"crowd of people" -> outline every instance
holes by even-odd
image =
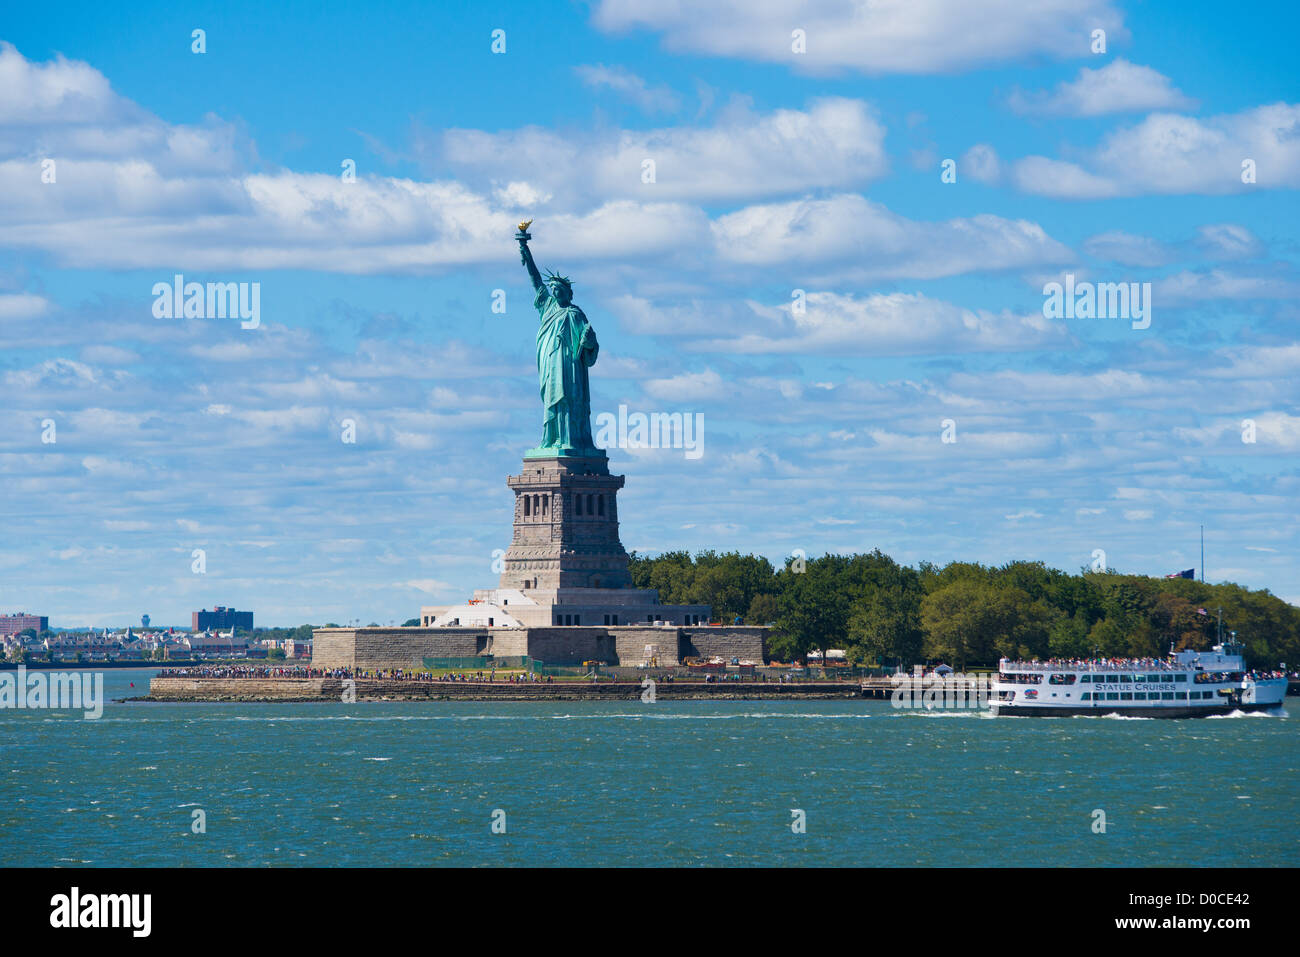
[[[1023,662],[1012,662],[1017,669],[1039,671],[1099,670],[1112,671],[1153,671],[1182,669],[1167,660],[1158,658],[1136,658],[1112,657],[1091,659],[1071,658],[1052,658],[1041,661]]]
[[[345,669],[321,669],[308,666],[224,665],[211,666],[186,666],[178,668],[168,668],[165,673],[169,676],[182,677],[227,678],[317,678],[352,677]]]
[[[341,668],[323,669],[306,666],[246,666],[214,665],[210,666],[190,666],[168,669],[167,675],[179,677],[221,678],[315,678],[433,682],[460,682],[553,683],[555,678],[531,673],[503,673],[499,677],[495,669],[475,672],[450,672],[438,674],[423,670],[403,669],[353,669]]]

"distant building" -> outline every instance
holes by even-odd
[[[234,609],[222,606],[216,606],[210,612],[206,609],[192,613],[192,632],[199,632],[213,630],[230,630],[234,628],[246,629],[251,631],[253,627],[254,614],[250,611],[239,612]]]
[[[0,616],[0,636],[7,635],[15,635],[24,630],[30,628],[34,630],[38,635],[43,632],[48,631],[48,624],[49,620],[47,616],[37,616],[24,613]]]
[[[213,633],[204,632],[189,635],[181,641],[193,657],[220,657],[225,658],[246,657],[249,642],[244,638],[229,638]],[[246,613],[251,617],[251,613]]]
[[[151,620],[150,615],[144,614],[141,619],[142,624],[142,628],[148,628]]]
[[[283,643],[283,649],[287,658],[310,658],[312,653],[312,642],[308,641],[301,641],[291,638],[286,638]]]

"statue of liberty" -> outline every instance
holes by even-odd
[[[526,243],[532,236],[526,231],[532,220],[520,223],[516,238],[520,243],[521,257],[536,291],[534,305],[541,317],[535,341],[540,390],[544,411],[543,437],[540,445],[524,454],[526,458],[565,456],[604,457],[605,453],[594,446],[590,428],[590,398],[588,368],[596,362],[599,348],[595,333],[581,309],[572,303],[572,282],[567,278],[550,272],[543,278]]]

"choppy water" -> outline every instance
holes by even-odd
[[[684,702],[568,703],[449,702],[339,705],[109,704],[98,722],[67,712],[0,710],[0,865],[172,866],[193,865],[928,865],[1211,866],[1300,864],[1300,721],[1257,715],[1190,721],[990,718],[969,713],[900,713],[887,702]],[[110,698],[142,692],[147,672],[117,671],[105,675]],[[791,833],[792,808],[806,812],[807,833]],[[206,812],[207,833],[191,833],[194,809]],[[1106,812],[1106,834],[1093,833],[1094,808]],[[505,812],[506,834],[490,832],[496,809]]]

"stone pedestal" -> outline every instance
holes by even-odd
[[[606,456],[564,456],[542,457],[530,455],[524,459],[521,474],[510,476],[507,484],[515,493],[513,540],[505,555],[499,588],[551,592],[571,588],[615,589],[631,587],[627,554],[619,538],[617,491],[624,486],[624,477],[610,474]]]

